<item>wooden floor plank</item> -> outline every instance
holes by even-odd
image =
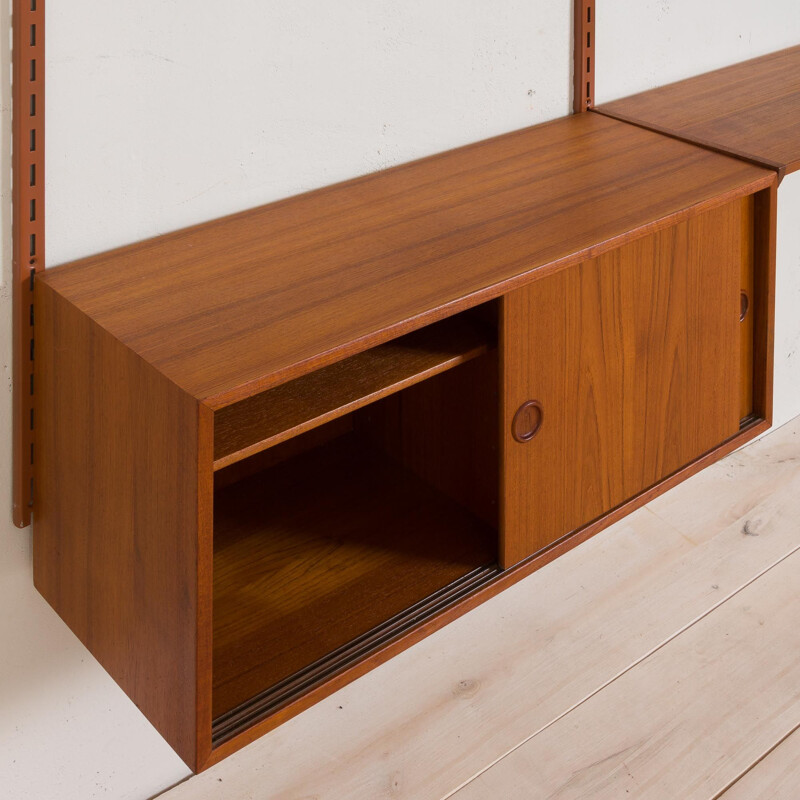
[[[730,789],[715,800],[796,800],[800,794],[800,730],[797,730],[751,768]]]
[[[572,800],[589,797],[596,800],[680,798],[684,800],[710,800],[800,722],[800,627],[797,623],[797,588],[800,577],[800,552],[796,552],[705,618],[555,724],[533,737],[453,795],[453,800],[482,800],[486,798]]]
[[[680,486],[678,490],[666,493],[650,502],[647,507],[660,518],[666,520],[694,542],[701,542],[707,538],[710,531],[718,530],[741,519],[750,522],[748,529],[749,534],[757,534],[758,518],[752,512],[761,503],[796,479],[800,466],[800,417],[752,444],[732,454],[708,469],[702,471]]]
[[[201,775],[172,790],[168,800],[239,798],[254,792],[277,799],[442,798],[531,735],[568,711],[791,552],[799,544],[796,525],[783,509],[800,498],[800,418],[668,493],[656,506],[659,516],[644,508]],[[747,521],[760,520],[752,535],[743,533]]]

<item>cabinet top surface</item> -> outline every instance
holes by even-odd
[[[598,110],[682,135],[771,165],[788,173],[800,167],[800,46],[791,48],[701,75],[600,106]]]
[[[590,257],[675,219],[770,185],[776,177],[771,171],[590,112],[512,133],[48,270],[40,279],[193,396],[213,407],[226,405],[509,290],[553,269]]]

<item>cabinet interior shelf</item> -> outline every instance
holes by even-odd
[[[462,314],[400,337],[292,381],[219,410],[214,417],[214,469],[218,470],[309,430],[482,355],[494,345],[490,330],[479,321]]]

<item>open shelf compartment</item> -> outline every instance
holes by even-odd
[[[263,449],[263,438],[254,454],[215,471],[214,510],[213,651],[212,707],[214,747],[219,745],[490,581],[498,572],[498,357],[480,320],[462,316],[385,345],[384,354],[363,354],[295,382],[318,387],[320,397],[291,405],[292,390],[278,395],[286,418],[301,419],[308,408],[335,407],[321,424],[300,425],[304,432]],[[346,375],[354,375],[350,405],[340,412],[338,399],[347,394]],[[323,391],[326,376],[335,376],[330,394]],[[250,408],[275,408],[262,398]],[[383,362],[390,367],[371,371],[365,365]],[[266,430],[271,420],[250,427]]]

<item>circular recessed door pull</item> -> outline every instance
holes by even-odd
[[[517,442],[524,443],[528,442],[534,438],[541,428],[543,420],[543,411],[541,403],[535,400],[529,400],[522,404],[515,414],[512,423],[512,433],[513,437]]]
[[[742,291],[740,294],[740,322],[746,318],[749,309],[750,303],[749,297],[746,292]]]

